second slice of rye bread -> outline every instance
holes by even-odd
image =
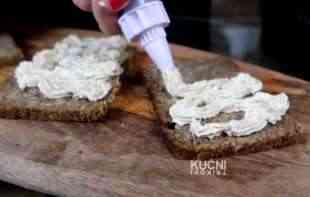
[[[115,77],[112,81],[112,89],[106,97],[96,102],[91,102],[85,99],[79,99],[70,97],[57,99],[49,99],[44,97],[37,88],[28,88],[24,90],[19,89],[16,80],[14,76],[15,66],[0,68],[0,118],[15,119],[28,119],[33,120],[56,121],[66,121],[89,122],[101,121],[104,120],[110,107],[121,87],[121,77]],[[129,47],[127,52],[129,57],[122,65],[127,75],[132,63],[131,59],[134,54],[134,48]]]
[[[195,159],[204,160],[214,158],[239,154],[249,153],[262,151],[274,148],[278,148],[302,141],[304,136],[301,128],[297,122],[291,118],[289,113],[279,122],[275,125],[270,125],[261,131],[252,135],[244,137],[235,137],[223,136],[210,140],[205,137],[198,138],[189,131],[187,126],[179,127],[172,122],[169,113],[170,106],[174,103],[173,99],[167,92],[160,73],[153,64],[143,70],[145,81],[149,91],[161,124],[162,136],[171,152],[179,159]],[[208,80],[216,78],[231,77],[235,76],[238,71],[237,67],[231,60],[223,58],[215,58],[210,60],[191,62],[182,62],[177,65],[186,82],[192,82],[206,79]],[[236,113],[234,114],[223,114],[215,118],[216,122],[226,121],[230,119],[237,119],[241,114]]]
[[[37,88],[33,88],[23,91],[19,89],[14,78],[12,76],[0,89],[0,117],[10,119],[23,119],[38,120],[61,121],[73,121],[86,122],[99,121],[104,119],[120,87],[120,83],[118,79],[113,80],[113,87],[110,93],[103,99],[96,102],[90,102],[85,99],[68,98],[54,99],[50,99],[43,97]]]

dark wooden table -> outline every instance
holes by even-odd
[[[190,175],[190,161],[177,160],[172,157],[158,135],[158,127],[152,105],[143,84],[127,83],[117,98],[109,116],[106,121],[99,123],[75,123],[45,122],[21,120],[8,120],[0,119],[0,179],[26,188],[42,192],[61,196],[80,197],[125,196],[215,196],[219,197],[244,196],[258,197],[263,196],[296,197],[310,197],[310,142],[276,150],[254,154],[225,158],[228,167],[226,176]],[[290,112],[301,125],[307,134],[305,138],[309,138],[310,120],[310,87],[308,82],[235,60],[233,60],[240,71],[247,72],[263,80],[266,90],[274,93],[283,92],[289,93],[292,105]],[[42,48],[50,47],[53,43],[69,33],[73,33],[85,36],[99,36],[101,33],[68,29],[53,29],[55,30],[42,31],[21,36],[19,42],[27,56]],[[190,60],[198,60],[214,58],[223,58],[217,55],[180,46],[172,45],[175,58]],[[142,68],[151,62],[141,50],[135,59],[136,64]],[[7,79],[8,73],[14,71],[13,67],[0,66],[0,83],[4,83]]]

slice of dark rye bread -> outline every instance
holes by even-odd
[[[188,131],[188,127],[179,127],[173,123],[168,112],[170,107],[173,103],[173,100],[165,89],[163,81],[160,73],[153,65],[145,68],[143,72],[145,82],[149,91],[157,113],[162,126],[161,133],[165,142],[172,153],[179,159],[196,159],[203,160],[237,154],[252,153],[285,146],[302,141],[304,136],[301,128],[298,123],[293,120],[288,113],[281,122],[273,126],[269,125],[260,132],[246,137],[235,137],[223,136],[210,140],[206,137],[199,138],[193,135]],[[216,58],[208,61],[203,61],[182,63],[178,63],[178,67],[183,75],[186,82],[192,82],[205,79],[209,80],[215,78],[232,77],[238,72],[237,67],[228,59]],[[227,120],[240,118],[240,113],[234,114],[225,114],[218,117],[214,121],[219,122]]]
[[[113,82],[113,86],[112,90],[107,97],[96,102],[90,102],[85,99],[68,98],[54,99],[48,99],[42,96],[37,88],[28,89],[24,91],[19,89],[15,80],[12,76],[0,90],[0,117],[10,119],[22,119],[39,120],[62,121],[74,121],[87,122],[103,120],[118,91],[120,88],[120,83],[117,78]]]
[[[2,81],[0,84],[0,118],[15,119],[28,119],[33,120],[56,121],[68,121],[91,122],[104,120],[106,113],[107,115],[108,110],[117,94],[121,86],[121,77],[116,77],[112,82],[112,87],[113,87],[108,96],[103,99],[96,102],[90,102],[85,99],[79,99],[68,97],[69,98],[53,99],[49,99],[42,96],[38,88],[28,88],[24,90],[19,89],[14,74],[14,68],[9,72],[5,72],[11,76],[6,76],[7,80]],[[130,60],[134,52],[134,49],[130,48],[128,50],[129,56],[128,60],[122,65],[126,72],[132,62]]]

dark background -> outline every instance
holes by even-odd
[[[21,1],[17,3],[14,1],[7,2],[3,5],[1,5],[4,10],[1,10],[1,18],[6,24],[17,23],[47,24],[51,26],[65,26],[94,29],[98,29],[91,13],[87,13],[79,10],[78,8],[74,6],[71,0],[53,1],[49,0],[41,1],[33,0],[31,1]],[[164,2],[171,17],[172,23],[168,30],[169,40],[182,44],[198,48],[208,48],[208,29],[207,20],[210,14],[210,8],[211,2],[207,0],[205,1],[203,6],[194,4],[188,4],[179,0],[166,0]]]
[[[307,1],[284,2],[261,0],[210,0],[198,1],[164,0],[167,9],[172,20],[172,24],[168,29],[168,40],[172,42],[214,52],[236,57],[241,59],[266,66],[289,74],[308,79],[305,70],[310,62],[308,56],[308,49],[310,42],[309,36],[310,30],[310,7]],[[15,24],[36,24],[52,26],[62,26],[92,29],[98,29],[91,13],[84,12],[75,7],[70,0],[53,1],[49,0],[41,1],[34,0],[30,1],[7,1],[1,5],[0,19],[3,28]],[[250,45],[254,46],[244,52],[235,52],[231,50],[231,46],[234,39],[240,40],[240,48]],[[238,37],[238,32],[229,40],[225,35],[226,28],[233,32],[237,31],[247,32],[247,37]],[[258,39],[257,43],[253,41]]]

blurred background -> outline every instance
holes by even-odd
[[[195,3],[188,3],[188,1],[172,0],[164,0],[170,16],[172,20],[172,24],[168,29],[169,41],[175,43],[210,51],[234,57],[284,72],[296,76],[309,79],[304,70],[310,61],[307,57],[309,43],[310,19],[310,7],[308,1],[283,2],[282,0],[280,5],[277,1],[257,0],[215,0],[193,1]],[[19,24],[34,24],[54,26],[64,26],[91,29],[98,29],[94,20],[92,14],[80,11],[72,4],[71,0],[53,1],[43,1],[34,0],[30,1],[7,1],[1,7],[0,17],[2,28],[7,28],[6,25]]]
[[[310,80],[310,75],[305,73],[309,64],[308,51],[310,37],[310,1],[284,1],[252,0],[210,0],[198,1],[164,0],[172,20],[172,24],[168,29],[169,41],[175,43],[230,56],[299,77]],[[63,26],[98,30],[97,24],[90,13],[82,12],[72,4],[71,0],[48,0],[42,1],[33,0],[29,1],[8,1],[2,2],[0,14],[1,30],[8,32],[16,26],[23,26],[27,28],[28,24],[55,27]],[[46,197],[46,195],[33,193],[4,183],[0,183],[0,190],[1,196],[27,197],[34,196]]]

